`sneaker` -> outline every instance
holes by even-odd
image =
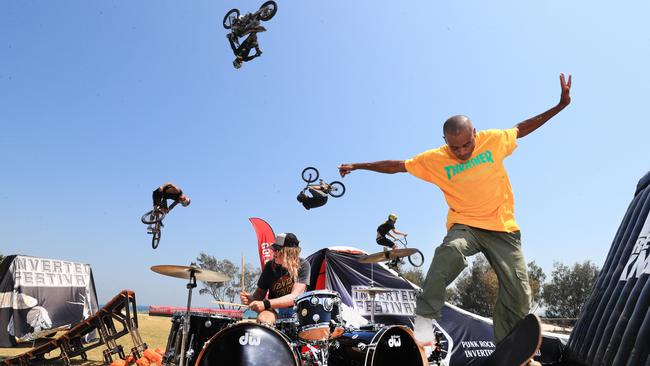
[[[414,334],[417,344],[423,347],[425,347],[425,351],[427,351],[427,358],[431,353],[435,345],[435,339],[433,325],[433,319],[420,316],[421,315],[416,315],[414,322]]]

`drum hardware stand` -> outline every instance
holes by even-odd
[[[179,366],[185,366],[185,348],[187,337],[189,330],[190,321],[189,316],[191,306],[192,294],[192,289],[197,288],[196,279],[196,269],[191,268],[189,272],[189,281],[186,287],[188,290],[188,299],[186,312],[183,319],[183,328],[180,357]]]
[[[388,251],[380,252],[368,255],[357,260],[362,263],[366,263],[370,264],[371,272],[370,287],[366,289],[361,289],[357,291],[368,293],[371,299],[371,315],[370,324],[375,324],[375,306],[376,294],[390,292],[390,290],[383,288],[375,288],[374,275],[374,263],[382,262],[390,260],[390,256],[393,251]]]
[[[190,359],[194,357],[194,348],[193,350],[192,345],[194,342],[194,338],[195,334],[192,334],[188,345],[189,345],[188,350],[186,354],[188,359]]]
[[[186,357],[193,357],[193,352],[186,352],[185,348],[188,336],[190,325],[190,315],[192,295],[192,290],[197,287],[196,283],[197,279],[204,282],[225,282],[230,279],[226,274],[198,267],[195,263],[191,263],[190,266],[166,265],[160,265],[152,266],[151,270],[162,275],[189,280],[186,286],[188,290],[188,297],[187,308],[182,317],[182,336],[179,362],[178,366],[185,366],[185,361]],[[168,341],[169,346],[173,336],[174,342],[174,352],[170,352],[167,360],[163,359],[163,364],[167,361],[173,364],[176,358],[177,340],[175,335],[170,334]],[[190,344],[194,341],[193,337]]]
[[[375,299],[376,293],[368,293],[371,297],[371,324],[375,324],[374,316],[375,314]],[[370,263],[371,269],[371,275],[370,288],[374,288],[374,263]]]
[[[319,348],[315,347],[310,343],[305,343],[306,347],[308,348],[311,355],[310,364],[312,366],[327,366],[328,354],[329,346],[329,342],[317,342]]]

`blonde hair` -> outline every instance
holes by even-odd
[[[299,256],[301,251],[301,247],[285,247],[281,250],[276,253],[282,255],[284,260],[283,265],[288,271],[292,279],[296,282],[298,278],[298,272],[300,265],[300,260]]]

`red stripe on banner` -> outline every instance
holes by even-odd
[[[249,219],[255,230],[257,236],[258,242],[258,249],[261,265],[263,269],[266,262],[273,259],[273,252],[271,246],[275,241],[275,235],[272,229],[268,223],[262,219],[258,218],[249,218]]]
[[[171,306],[149,305],[149,315],[154,316],[171,316],[175,314],[180,312],[184,313],[187,308],[178,306]],[[191,308],[189,311],[197,313],[214,314],[218,314],[238,319],[242,318],[243,311],[241,310],[222,309],[204,308]]]
[[[323,258],[319,272],[316,284],[314,290],[319,290],[326,289],[326,258]]]

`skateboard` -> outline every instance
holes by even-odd
[[[529,314],[518,322],[514,329],[497,345],[494,352],[484,360],[481,366],[520,366],[524,365],[535,355],[541,344],[541,324],[539,318],[534,314]]]

